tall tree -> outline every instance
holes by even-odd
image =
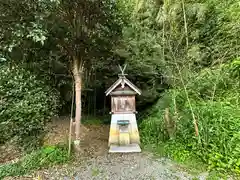
[[[1,9],[0,22],[2,24],[1,31],[1,55],[5,57],[12,54],[16,48],[28,50],[32,48],[29,44],[29,40],[42,43],[46,42],[46,39],[51,40],[52,45],[57,46],[59,51],[54,53],[56,53],[66,57],[67,61],[63,63],[68,65],[69,69],[74,77],[76,110],[75,112],[76,130],[76,144],[78,145],[80,141],[80,130],[82,106],[81,105],[81,96],[84,71],[90,69],[94,61],[111,48],[117,37],[121,31],[118,25],[118,18],[115,3],[109,0],[95,0],[97,1],[87,0],[84,1],[80,0],[37,0],[39,1],[27,0],[20,1],[14,0],[7,0],[0,3],[0,11]],[[23,56],[26,56],[27,51],[21,51]],[[112,41],[108,41],[110,37]]]

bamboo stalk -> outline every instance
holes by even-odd
[[[197,122],[194,111],[193,110],[193,109],[188,93],[185,82],[184,83],[183,77],[181,73],[181,71],[178,64],[177,63],[176,59],[173,52],[170,43],[169,46],[171,53],[172,53],[176,68],[177,68],[178,74],[179,77],[182,85],[184,89],[185,94],[187,99],[187,103],[188,102],[191,113],[193,120],[194,127],[195,131],[195,135],[198,136],[199,136],[199,131]]]
[[[189,43],[188,38],[188,34],[187,21],[186,16],[185,5],[184,0],[182,0],[182,7],[183,11],[184,25],[185,32],[186,38],[186,44],[188,50]]]

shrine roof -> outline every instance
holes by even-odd
[[[141,90],[138,88],[132,83],[123,75],[122,76],[120,75],[118,80],[110,87],[107,89],[105,93],[106,93],[106,97],[107,96],[113,91],[114,91],[120,84],[122,88],[126,87],[124,86],[127,85],[134,91],[138,94],[141,95]]]

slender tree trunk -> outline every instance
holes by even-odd
[[[185,4],[184,0],[182,0],[182,6],[183,14],[184,22],[184,26],[186,38],[186,46],[188,50],[188,43],[189,45],[188,36],[188,32],[187,21],[185,8]]]
[[[96,103],[97,99],[97,95],[96,86],[94,88],[94,117],[96,117],[96,113],[97,115],[96,110],[97,106],[96,108],[97,101]],[[94,81],[96,82],[96,69],[94,73],[94,79],[95,77]]]
[[[75,133],[76,137],[75,138],[75,146],[78,150],[80,143],[80,135],[81,117],[82,108],[81,105],[81,100],[82,82],[82,72],[80,71],[79,62],[77,58],[74,58],[73,61],[73,72],[75,87],[75,101],[76,105],[75,118]]]
[[[169,112],[169,108],[166,108],[165,111],[164,117],[166,129],[168,134],[170,138],[170,139],[174,139],[176,129],[176,125],[174,119],[171,118],[169,114],[170,114]]]

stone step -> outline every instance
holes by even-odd
[[[110,146],[109,153],[128,153],[141,152],[141,149],[139,145],[137,144],[131,144],[123,146],[112,145]]]

